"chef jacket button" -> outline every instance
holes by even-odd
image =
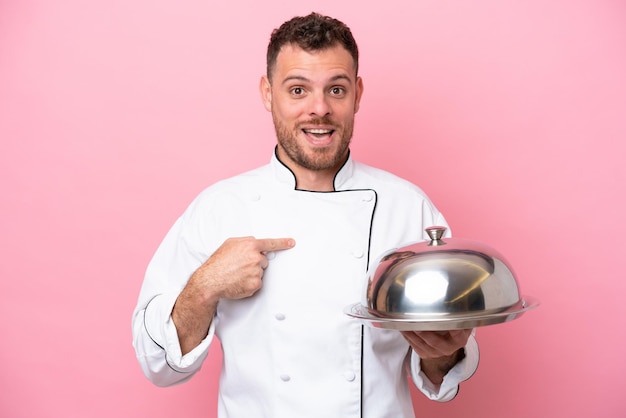
[[[281,374],[283,375],[280,375],[280,379],[284,382],[286,382],[290,381],[290,376],[285,374]]]
[[[266,252],[265,255],[269,261],[270,260],[271,260],[275,258],[276,257],[276,253],[271,251],[270,252]]]
[[[282,313],[276,313],[275,315],[275,319],[279,320],[280,321],[284,320],[286,318],[284,314]]]
[[[261,199],[261,195],[259,194],[251,194],[250,196],[250,200],[253,201],[259,201]]]
[[[350,382],[354,381],[356,377],[355,373],[352,371],[345,371],[343,375],[346,380]]]
[[[362,201],[367,202],[369,202],[373,200],[373,196],[372,193],[369,193],[363,197]]]
[[[359,250],[354,250],[353,252],[352,250],[352,255],[356,258],[362,258],[364,255],[363,251]]]

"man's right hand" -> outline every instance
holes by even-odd
[[[228,238],[194,273],[177,299],[172,312],[172,318],[176,327],[183,355],[198,345],[206,336],[219,300],[223,298],[228,299],[240,299],[252,296],[261,288],[263,274],[269,263],[266,253],[290,249],[296,244],[292,238],[273,238],[257,239],[253,237]]]
[[[245,237],[241,238],[231,238],[225,241],[192,276],[188,284],[193,290],[194,295],[200,296],[201,302],[210,305],[223,298],[230,299],[238,299],[250,297],[261,288],[263,274],[268,265],[267,252],[284,250],[292,248],[294,244],[293,239],[256,239],[252,237]]]

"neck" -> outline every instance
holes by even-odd
[[[318,170],[307,169],[289,158],[280,147],[277,147],[277,157],[284,165],[288,167],[295,177],[296,181],[296,189],[301,190],[324,192],[334,191],[334,181],[337,173],[345,163],[345,159],[338,166],[327,169]]]
[[[299,173],[292,168],[292,170],[296,177],[296,189],[303,190],[323,192],[334,191],[334,180],[336,171],[323,173],[319,172],[312,172],[307,170],[303,170]]]

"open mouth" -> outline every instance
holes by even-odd
[[[303,132],[309,136],[319,139],[324,139],[330,137],[334,132],[335,131],[332,129],[313,128],[315,129],[303,129]]]

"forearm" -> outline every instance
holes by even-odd
[[[207,335],[218,305],[221,294],[219,290],[220,286],[215,284],[221,282],[213,272],[211,258],[194,272],[176,300],[171,312],[171,316],[176,328],[182,354],[186,354],[195,348]]]
[[[204,305],[195,302],[193,292],[188,292],[183,291],[177,299],[172,311],[172,319],[175,325],[182,355],[187,354],[196,347],[206,338],[217,307],[217,300]]]

